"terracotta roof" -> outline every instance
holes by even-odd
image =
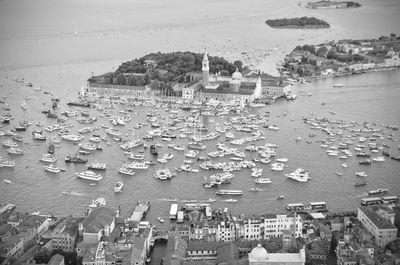
[[[84,232],[89,233],[97,233],[104,228],[105,225],[110,225],[113,221],[117,214],[116,211],[113,210],[105,206],[101,206],[103,207],[98,207],[93,210],[92,211],[84,220],[83,222]]]
[[[374,209],[379,209],[376,207],[370,207],[364,206],[359,208],[368,218],[368,219],[372,222],[380,229],[395,229],[396,227],[391,223],[387,220],[383,218],[376,213]]]

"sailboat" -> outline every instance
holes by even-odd
[[[21,107],[24,111],[25,110],[27,109],[27,105],[25,99],[21,105]]]

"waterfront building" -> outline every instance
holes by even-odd
[[[106,206],[101,206],[93,209],[88,216],[85,217],[79,229],[83,231],[83,241],[86,243],[96,243],[100,242],[102,236],[109,236],[114,229],[115,225],[115,218],[118,217],[118,212]]]
[[[186,250],[186,259],[192,261],[213,260],[217,260],[217,248],[220,243],[218,242],[213,242],[193,241],[189,241]]]
[[[386,206],[382,205],[375,206],[371,206],[369,207],[365,206],[358,208],[357,215],[358,220],[359,220],[364,228],[371,234],[373,242],[380,248],[384,248],[386,244],[396,239],[397,234],[397,230],[398,230],[394,224],[394,219],[395,215],[394,211]]]
[[[299,215],[289,214],[288,215],[284,214],[265,214],[263,217],[264,239],[275,237],[281,237],[283,234],[283,230],[289,229],[293,229],[295,237],[300,237],[302,233],[302,220]]]
[[[79,226],[83,220],[83,218],[68,217],[68,218],[57,224],[57,225],[52,232],[51,235],[53,245],[51,246],[55,249],[59,249],[67,252],[74,252],[77,240],[79,235],[78,230]]]
[[[234,222],[228,221],[222,221],[217,224],[216,237],[216,241],[230,242],[235,241],[237,240],[236,225]]]
[[[24,252],[24,236],[21,232],[21,234],[15,235],[10,237],[5,241],[0,242],[0,258],[1,258],[8,261],[8,265],[20,257]]]
[[[266,249],[261,246],[263,245],[259,244],[248,254],[249,261],[249,265],[279,264],[304,265],[306,259],[305,252],[304,248],[300,249],[298,253],[268,253]]]
[[[240,236],[245,240],[257,240],[262,239],[262,227],[264,223],[262,222],[261,218],[257,218],[247,219],[243,219],[242,227]]]

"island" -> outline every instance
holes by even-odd
[[[282,64],[279,69],[282,76],[298,80],[304,80],[350,74],[357,74],[369,71],[386,70],[394,69],[400,67],[400,60],[399,56],[400,48],[400,38],[393,33],[388,36],[383,36],[377,39],[373,39],[353,40],[349,39],[329,42],[316,45],[306,44],[302,46],[297,46],[293,51],[286,55]]]
[[[276,28],[330,28],[330,24],[322,20],[318,19],[314,17],[301,17],[299,18],[288,18],[274,19],[266,20],[266,22],[265,23],[271,27]]]
[[[324,1],[309,2],[304,6],[307,8],[319,9],[324,8],[331,8],[335,9],[344,8],[350,8],[361,7],[361,4],[357,3],[359,2],[349,1],[326,1],[322,0]]]

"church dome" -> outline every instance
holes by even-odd
[[[242,78],[242,74],[238,71],[237,67],[236,70],[232,75],[232,79],[237,80],[241,80]]]
[[[267,259],[267,255],[268,253],[266,249],[261,246],[263,245],[259,244],[251,251],[251,252],[249,256],[250,259],[254,261],[265,261]]]

